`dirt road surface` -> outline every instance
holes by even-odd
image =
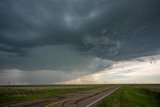
[[[114,86],[105,87],[107,88],[96,89],[96,90],[80,92],[66,95],[54,97],[54,98],[38,100],[34,101],[26,102],[12,105],[8,106],[4,106],[7,107],[96,107],[97,103],[105,97],[109,95],[121,87],[117,85],[112,85]]]

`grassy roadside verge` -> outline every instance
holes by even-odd
[[[118,90],[109,96],[108,96],[98,104],[98,107],[160,107],[160,89],[159,87],[159,91],[152,90],[151,86],[150,88],[137,87],[133,86],[129,86],[125,85],[127,86],[123,86]]]
[[[70,86],[31,86],[27,87],[22,86],[12,87],[0,87],[0,106],[8,105],[9,104],[18,103],[22,102],[35,100],[45,98],[49,98],[61,95],[67,94],[74,93],[82,91],[87,91],[96,89],[104,87],[106,87],[106,85],[79,85],[75,86],[77,85],[74,85]]]

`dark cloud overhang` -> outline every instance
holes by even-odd
[[[16,58],[22,57],[20,63],[24,59],[28,57],[27,52],[35,48],[51,45],[50,46],[66,45],[70,46],[67,48],[75,51],[85,56],[91,56],[100,58],[104,59],[117,60],[126,60],[142,56],[149,55],[157,54],[157,49],[159,49],[160,43],[160,10],[159,6],[160,2],[157,0],[154,1],[150,0],[135,1],[129,0],[114,1],[108,0],[94,0],[91,2],[88,0],[84,1],[82,0],[75,2],[71,0],[67,1],[53,1],[47,0],[45,1],[41,0],[38,2],[35,0],[22,1],[12,0],[5,1],[1,0],[0,5],[0,51],[16,54],[19,56],[13,56]],[[0,63],[3,64],[0,66],[7,66],[9,58],[3,58]],[[15,61],[9,61],[11,66]],[[21,68],[21,65],[15,67]],[[93,12],[97,12],[98,16],[97,14]]]

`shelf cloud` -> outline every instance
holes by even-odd
[[[55,70],[59,72],[79,73],[82,75],[88,73],[93,73],[111,67],[111,65],[117,61],[131,60],[135,58],[146,56],[157,55],[159,54],[160,40],[160,1],[158,0],[120,0],[119,1],[113,0],[74,0],[39,0],[37,3],[37,0],[1,0],[0,3],[0,71],[2,72],[7,69],[15,69],[25,71],[29,73],[34,71]]]

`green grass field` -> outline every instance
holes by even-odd
[[[61,85],[57,85],[59,86],[16,86],[4,87],[0,87],[0,106],[2,106],[10,104],[22,102],[34,100],[45,98],[50,98],[55,96],[59,96],[60,95],[73,93],[82,91],[86,91],[95,89],[104,87],[107,85],[70,85],[72,86],[66,85],[67,86]]]
[[[160,85],[125,85],[123,86],[118,90],[112,94],[108,96],[104,99],[98,104],[98,107],[160,107]]]

